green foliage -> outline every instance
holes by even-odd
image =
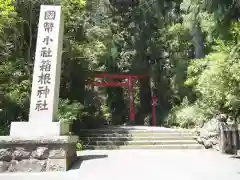
[[[67,99],[65,100],[60,99],[59,106],[59,111],[58,115],[57,120],[61,122],[66,123],[72,124],[73,122],[73,121],[81,119],[82,112],[84,107],[83,106],[83,105],[77,102],[71,102],[68,100]]]
[[[147,74],[151,75],[151,79],[137,81],[139,88],[135,88],[136,107],[137,117],[143,117],[151,112],[151,86],[159,100],[158,114],[164,114],[169,111],[168,122],[175,125],[186,127],[197,124],[211,116],[221,112],[228,113],[239,117],[240,95],[239,82],[239,50],[240,26],[238,20],[239,6],[232,0],[227,1],[221,0],[175,0],[171,1],[161,0],[143,1],[139,4],[132,4],[126,1],[122,2],[122,8],[112,2],[108,4],[106,0],[61,0],[65,18],[65,22],[62,71],[58,120],[70,123],[82,122],[86,127],[98,127],[105,122],[115,124],[123,124],[129,117],[129,105],[128,89],[114,88],[99,88],[93,89],[85,87],[86,72],[101,71],[112,73],[126,72]],[[37,33],[37,26],[39,14],[40,4],[51,4],[55,1],[7,0],[0,0],[0,134],[7,134],[11,121],[24,121],[28,119],[29,103]],[[204,53],[201,59],[194,59],[200,46],[204,48]],[[192,33],[197,26],[198,33]],[[189,102],[185,102],[186,96]]]
[[[223,112],[232,115],[236,117],[239,116],[240,100],[240,88],[239,90],[240,79],[239,66],[240,68],[239,53],[239,45],[233,41],[224,43],[225,42],[220,42],[219,48],[215,48],[219,51],[208,55],[204,60],[197,60],[191,63],[188,70],[188,79],[185,84],[192,86],[198,94],[198,101],[201,105],[202,108],[208,108],[210,113],[213,115]],[[233,24],[233,36],[235,40],[236,33],[240,30],[238,24]]]
[[[223,55],[221,59],[217,60],[215,64],[209,65],[208,69],[203,72],[199,78],[199,82],[197,86],[196,85],[196,90],[200,92],[202,101],[208,105],[213,111],[222,111],[227,113],[236,112],[236,114],[239,110],[240,94],[239,95],[240,90],[238,84],[240,83],[239,74],[238,70],[240,66],[238,57],[234,58],[225,58],[225,60]]]
[[[209,68],[209,66],[216,64],[216,61],[219,61],[220,59],[224,59],[225,56],[226,58],[226,54],[221,52],[220,53],[216,53],[206,56],[206,58],[202,59],[198,59],[194,60],[189,64],[188,69],[188,78],[185,83],[185,84],[189,86],[194,87],[197,85],[201,74],[205,74],[203,72]]]
[[[101,110],[103,115],[103,119],[109,124],[111,123],[112,117],[111,110],[107,105],[103,104],[102,106],[101,104]]]
[[[11,0],[0,0],[0,35],[1,37],[1,33],[2,33],[5,26],[9,26],[14,20],[14,18],[13,18],[16,14],[14,4],[13,6],[13,1]]]
[[[78,143],[76,145],[76,150],[78,151],[82,151],[83,149],[82,144],[84,144],[80,141],[78,141]]]
[[[201,109],[197,104],[190,104],[187,100],[186,98],[185,98],[180,106],[179,106],[172,108],[172,109],[169,115],[166,120],[168,125],[178,126],[184,128],[190,128],[195,127],[200,125],[205,121],[207,116],[206,112]]]

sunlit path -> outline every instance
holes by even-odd
[[[1,180],[5,179],[9,180],[22,179],[29,180],[27,179],[41,180],[46,179],[57,180],[65,180],[69,179],[73,180],[77,179],[86,180],[126,180],[130,179],[143,180],[147,179],[156,180],[162,179],[173,180],[206,180],[210,179],[227,180],[227,179],[236,180],[240,180],[240,159],[226,155],[222,155],[216,151],[202,150],[126,150],[113,150],[109,151],[105,150],[97,150],[93,151],[87,151],[79,152],[78,154],[82,160],[77,162],[74,166],[73,169],[65,173],[38,173],[30,174],[32,173],[1,174],[0,177]]]

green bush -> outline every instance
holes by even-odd
[[[193,88],[194,92],[196,93],[197,101],[201,108],[206,110],[213,116],[217,114],[222,113],[228,114],[237,118],[240,114],[240,70],[240,42],[239,44],[240,36],[240,23],[234,23],[232,29],[232,33],[233,39],[230,41],[224,41],[218,40],[216,41],[217,45],[215,48],[216,51],[210,54],[203,59],[193,60],[188,68],[188,78],[185,84]]]
[[[182,104],[179,106],[172,108],[172,110],[167,118],[167,121],[168,125],[173,126],[178,126],[184,128],[190,128],[195,127],[201,125],[207,118],[207,114],[197,105],[199,104],[189,104],[187,100],[188,99],[184,99]]]
[[[79,140],[76,145],[76,150],[78,151],[82,151],[83,149],[82,144],[84,143],[80,140]]]
[[[72,124],[74,120],[79,120],[82,114],[83,106],[83,105],[77,102],[71,102],[68,100],[66,100],[60,99],[59,105],[59,109],[57,119],[62,122]]]
[[[235,116],[239,116],[240,106],[240,71],[239,73],[240,65],[240,60],[239,56],[240,54],[237,50],[233,53],[236,54],[230,56],[231,52],[226,52],[214,53],[210,55],[206,58],[208,63],[207,67],[202,72],[197,78],[193,73],[189,74],[189,78],[187,83],[193,86],[195,91],[198,95],[198,99],[202,106],[208,107],[212,115],[218,114],[219,112],[230,114]],[[196,64],[197,63],[193,64],[189,67],[193,69]]]
[[[188,106],[184,107],[176,112],[175,117],[176,115],[177,124],[178,122],[179,126],[185,128],[194,127],[203,123],[204,122],[206,117],[205,116],[202,110],[196,105],[190,105],[192,106]]]
[[[181,105],[173,108],[167,120],[169,125],[174,125],[186,128],[187,127],[191,127],[202,124],[206,120],[210,117],[214,116],[220,113],[225,113],[230,115],[236,118],[240,115],[240,83],[240,49],[237,45],[225,44],[221,42],[218,48],[219,52],[212,53],[208,55],[205,59],[193,60],[188,68],[188,78],[185,84],[191,87],[196,95],[197,99],[193,104],[189,104],[187,100],[183,101]]]

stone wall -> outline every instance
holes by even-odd
[[[0,139],[0,172],[32,172],[55,171],[67,171],[76,159],[76,145],[77,137],[62,136],[56,137],[49,137],[33,138],[29,139],[25,138],[16,138],[8,136],[2,136]]]
[[[236,154],[240,147],[240,143],[239,138],[240,140],[239,133],[240,129],[239,125],[238,125],[229,119],[227,115],[222,114],[214,118],[207,122],[200,128],[197,131],[197,135],[199,136],[197,140],[199,143],[204,145],[206,149],[211,148],[213,148],[222,152],[223,153],[227,153]]]

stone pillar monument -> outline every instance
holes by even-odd
[[[64,24],[61,6],[51,5],[42,5],[41,8],[38,29],[37,45],[36,49],[31,98],[29,121],[27,122],[11,122],[10,136],[4,136],[0,137],[0,172],[32,171],[36,172],[47,171],[66,171],[76,159],[76,143],[78,139],[77,136],[69,136],[69,125],[58,122],[56,118],[58,108],[61,65],[62,47]]]

